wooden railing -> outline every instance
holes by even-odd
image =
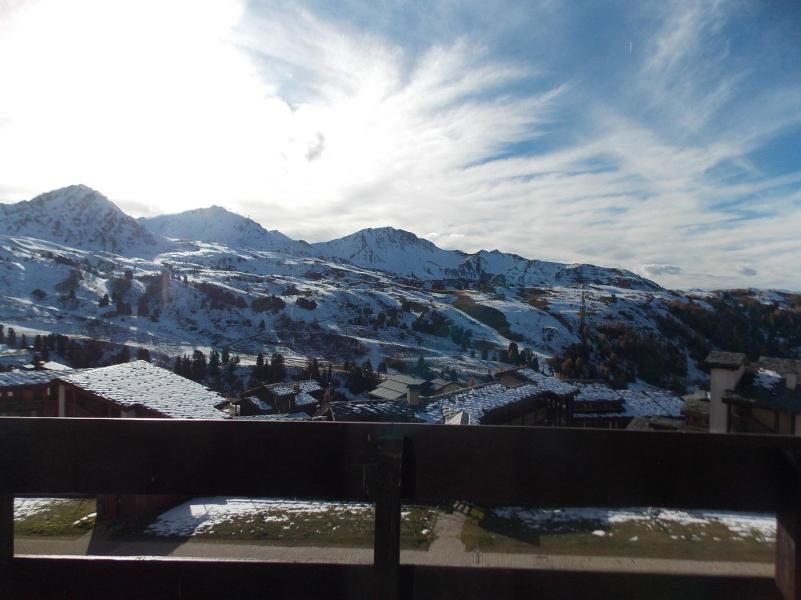
[[[799,552],[801,530],[798,461],[801,438],[778,436],[718,435],[604,430],[337,423],[288,423],[105,419],[40,419],[0,418],[0,578],[2,597],[113,598],[279,597],[304,598],[612,598],[801,598]],[[454,500],[498,505],[631,507],[650,506],[776,512],[779,520],[775,578],[551,571],[399,565],[400,502],[438,502]],[[110,493],[267,496],[289,498],[372,501],[376,503],[374,565],[296,564],[150,558],[15,556],[13,552],[13,498],[15,494],[68,494]]]

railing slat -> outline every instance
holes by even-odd
[[[14,498],[12,494],[3,492],[0,496],[0,571],[6,571],[10,565],[14,552],[14,508],[13,504]]]
[[[786,600],[801,600],[801,463],[798,455],[790,453],[783,456],[788,466],[788,477],[783,483],[782,501],[777,511],[775,578],[778,587]]]
[[[400,537],[401,499],[401,471],[403,455],[403,438],[385,438],[378,440],[376,474],[376,491],[374,556],[375,598],[385,600],[397,600],[399,596]]]
[[[160,420],[13,419],[0,417],[0,493],[125,493],[265,496],[373,500],[366,475],[374,468],[374,441],[389,430],[407,440],[404,462],[414,463],[414,469],[402,487],[403,501],[437,502],[457,499],[489,504],[526,504],[540,506],[654,506],[773,512],[778,508],[788,471],[784,451],[801,452],[801,438],[784,436],[722,435],[512,427],[309,423],[208,422]]]
[[[294,600],[328,598],[371,598],[372,574],[370,565],[297,564],[151,558],[142,559],[26,557],[16,559],[15,573],[3,590],[8,598],[62,599],[66,598],[95,599],[260,598],[287,598]],[[644,598],[650,600],[730,600],[744,598],[751,600],[779,600],[781,596],[771,578],[610,572],[566,571],[401,565],[400,577],[403,584],[414,589],[414,600],[453,598],[466,600],[535,598],[539,600],[585,598],[597,599]]]

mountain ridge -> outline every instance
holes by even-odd
[[[531,259],[497,250],[468,253],[458,250],[446,250],[412,232],[388,226],[362,229],[340,238],[311,244],[291,238],[277,230],[269,230],[254,220],[217,205],[175,213],[135,219],[124,212],[105,196],[84,185],[75,185],[42,194],[31,200],[0,206],[0,215],[5,226],[0,225],[0,234],[32,237],[88,249],[119,253],[152,253],[169,247],[172,239],[194,242],[218,243],[228,247],[283,253],[299,257],[311,257],[348,263],[358,267],[377,270],[407,278],[447,282],[451,285],[478,285],[496,283],[526,287],[546,285],[570,285],[594,284],[651,291],[664,289],[657,284],[628,270],[585,264],[568,264]],[[71,224],[66,230],[62,225],[63,221]]]

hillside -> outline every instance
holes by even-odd
[[[801,295],[753,290],[676,293],[623,270],[535,261],[497,251],[469,254],[441,249],[411,233],[388,228],[365,230],[330,243],[308,245],[308,255],[275,250],[268,241],[285,239],[225,210],[215,208],[219,221],[204,228],[205,211],[191,211],[179,235],[160,228],[169,237],[208,238],[176,244],[155,236],[96,193],[83,187],[61,190],[24,204],[1,207],[14,216],[0,236],[0,323],[23,332],[45,331],[139,345],[172,356],[195,348],[228,347],[246,357],[278,351],[302,365],[308,355],[334,361],[416,361],[422,354],[432,366],[479,376],[530,355],[569,376],[603,378],[617,385],[646,383],[679,389],[706,381],[700,361],[712,347],[791,356],[801,352]],[[84,216],[60,228],[40,214],[45,204],[62,216],[68,208]],[[98,224],[86,216],[88,210],[102,210]],[[138,249],[139,240],[150,240],[154,247]]]

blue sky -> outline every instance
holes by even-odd
[[[410,230],[446,248],[506,250],[526,257],[627,267],[670,287],[801,287],[801,2],[734,1],[354,2],[120,2],[35,0],[0,4],[0,201],[14,201],[78,181],[98,189],[135,216],[220,204],[294,237],[315,241],[343,235],[363,227],[390,225]]]

